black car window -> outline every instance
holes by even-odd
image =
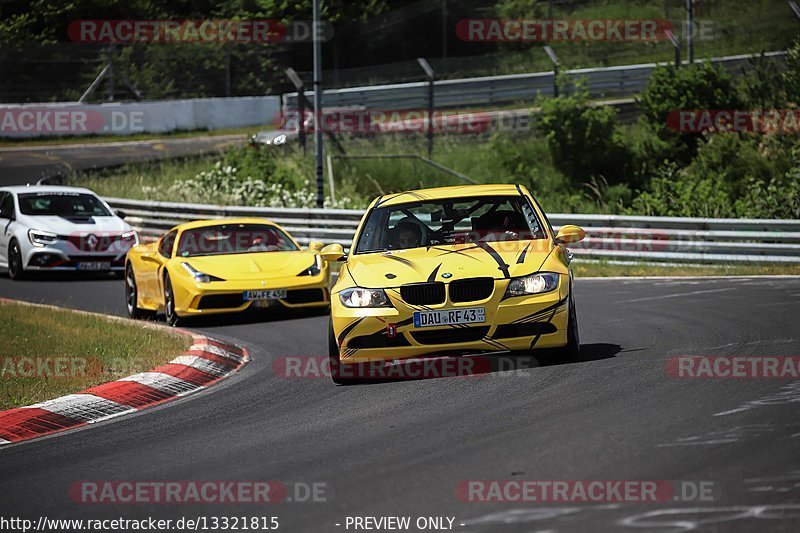
[[[19,195],[20,210],[22,214],[36,216],[88,217],[97,216],[112,216],[110,212],[98,198],[92,194],[67,192],[39,192],[37,193],[27,193]]]
[[[177,231],[172,231],[162,238],[158,248],[159,254],[166,258],[171,258],[177,234]]]
[[[14,211],[14,206],[13,197],[10,193],[4,192],[0,192],[0,218],[8,219],[12,218]]]

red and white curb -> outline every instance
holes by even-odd
[[[90,388],[83,391],[32,405],[0,412],[0,446],[30,439],[83,426],[141,410],[204,389],[241,368],[249,359],[248,350],[200,335],[184,332],[193,337],[193,344],[188,350],[168,363],[148,371]]]

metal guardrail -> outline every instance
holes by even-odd
[[[434,101],[437,109],[476,106],[488,107],[535,100],[539,96],[553,96],[555,72],[551,71],[523,74],[482,77],[436,81]],[[427,81],[348,88],[323,91],[323,100],[325,107],[358,107],[383,110],[420,109],[427,107]],[[658,63],[649,63],[599,68],[574,69],[562,71],[563,75],[572,80],[585,79],[590,98],[601,99],[625,97],[637,94],[646,87]],[[750,61],[761,55],[738,55],[710,59],[711,63],[719,64],[732,73],[737,73],[750,65]],[[297,92],[283,95],[283,109],[297,109]],[[766,52],[765,57],[785,60],[786,51]],[[306,93],[309,99],[314,91]]]
[[[569,248],[577,258],[634,261],[653,261],[674,263],[800,263],[800,220],[726,219],[602,215],[587,215],[553,214],[548,217],[556,228],[566,224],[578,224],[587,231],[587,239]],[[283,226],[303,245],[315,240],[349,247],[363,214],[361,210],[268,208],[206,205],[143,201],[114,198],[105,198],[113,208],[125,212],[127,221],[139,231],[143,239],[155,239],[177,224],[200,219],[220,219],[228,217],[265,217]]]

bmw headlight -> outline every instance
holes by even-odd
[[[54,233],[39,230],[31,229],[28,232],[29,239],[34,246],[42,247],[50,245],[55,243],[58,239],[58,235]]]
[[[213,281],[226,281],[222,279],[215,276],[209,275],[198,271],[194,268],[188,263],[182,261],[183,268],[194,278],[196,282],[203,283],[209,283]]]
[[[508,286],[506,293],[506,297],[510,297],[546,293],[554,290],[558,287],[559,275],[555,273],[538,273],[531,275],[512,279]]]
[[[339,295],[341,303],[346,307],[351,308],[367,308],[390,307],[392,306],[384,290],[382,289],[371,289],[356,287],[343,290]]]

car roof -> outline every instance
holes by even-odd
[[[240,217],[238,218],[227,218],[217,219],[199,220],[185,223],[173,228],[182,231],[225,224],[266,224],[274,226],[279,226],[267,218],[245,217]]]
[[[380,205],[381,207],[428,200],[432,201],[444,199],[459,198],[469,198],[479,196],[520,196],[520,190],[517,185],[509,184],[486,184],[482,185],[463,185],[424,189],[408,191],[400,193],[386,195],[381,198],[376,205]]]
[[[95,194],[93,191],[85,188],[48,185],[23,185],[21,186],[10,186],[0,187],[0,191],[12,192],[17,194],[26,193],[50,193],[65,192]]]

